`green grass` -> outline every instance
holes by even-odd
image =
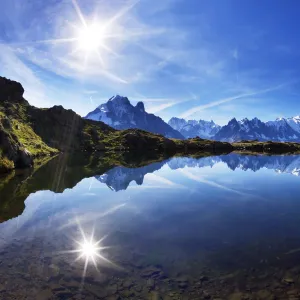
[[[59,151],[55,149],[50,147],[42,141],[41,137],[36,134],[30,126],[25,123],[22,122],[15,119],[11,119],[12,125],[12,131],[16,136],[18,140],[33,156],[38,157],[36,156],[48,155],[53,154],[58,152]]]
[[[3,173],[7,172],[14,169],[14,165],[13,161],[9,160],[3,153],[2,149],[0,147],[0,172]]]

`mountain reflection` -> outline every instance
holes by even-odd
[[[0,178],[0,223],[22,213],[25,207],[25,200],[31,194],[43,190],[48,190],[58,193],[62,193],[66,188],[71,189],[85,178],[89,178],[94,177],[100,182],[107,185],[110,189],[116,192],[127,189],[132,181],[141,186],[147,174],[152,173],[166,166],[172,170],[188,167],[193,168],[213,167],[217,164],[223,163],[232,170],[240,169],[245,170],[251,170],[255,172],[263,168],[271,169],[279,173],[288,173],[296,176],[300,176],[300,155],[275,155],[271,156],[261,155],[251,155],[229,154],[230,155],[211,156],[198,158],[180,157],[175,157],[166,160],[162,157],[149,159],[139,157],[139,160],[132,157],[119,157],[118,159],[105,156],[76,156],[62,155],[40,165],[33,170],[27,170],[22,172],[9,174]]]
[[[139,185],[142,185],[144,180],[144,176],[149,173],[153,173],[155,171],[160,169],[167,161],[162,161],[164,162],[159,162],[150,164],[150,165],[137,168],[116,167],[101,175],[94,177],[99,181],[106,184],[110,188],[115,191],[126,190],[131,182],[134,181]]]
[[[136,168],[116,167],[101,175],[94,177],[99,181],[106,184],[111,189],[117,192],[121,190],[126,190],[131,182],[134,181],[139,185],[143,185],[144,177],[147,173],[152,173],[167,164],[169,168],[174,170],[186,167],[195,168],[212,167],[219,163],[224,163],[232,170],[240,169],[245,171],[250,170],[255,172],[263,168],[271,169],[279,173],[289,173],[300,177],[300,155],[291,155],[287,156],[281,155],[274,156],[258,155],[254,156],[234,154],[228,154],[230,155],[215,156],[198,158],[180,157],[172,158],[166,161],[151,164],[147,166]]]

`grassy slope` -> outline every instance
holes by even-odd
[[[20,145],[20,148],[24,148],[30,152],[34,157],[53,155],[53,154],[58,153],[57,149],[49,147],[47,144],[42,141],[41,137],[36,134],[26,119],[26,114],[23,105],[14,104],[11,109],[12,114],[8,115],[6,111],[0,105],[0,124],[4,118],[8,116],[11,124],[11,129],[5,129],[5,131],[10,137],[12,143]],[[8,171],[14,168],[14,162],[8,158],[6,153],[4,151],[0,146],[0,172]]]

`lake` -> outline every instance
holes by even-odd
[[[160,161],[150,160],[136,164],[130,163],[124,167],[111,162],[104,157],[74,157],[60,156],[40,165],[37,169],[14,173],[0,178],[0,299],[220,299],[300,299],[300,155],[276,156],[230,154],[196,158],[188,157],[175,157]]]

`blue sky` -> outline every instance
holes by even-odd
[[[0,0],[0,75],[22,82],[26,91],[25,96],[29,102],[38,107],[47,107],[58,104],[84,115],[115,94],[127,96],[133,103],[144,101],[147,110],[160,116],[167,121],[173,116],[189,119],[212,119],[223,125],[231,118],[258,117],[265,121],[284,116],[300,115],[300,85],[299,20],[300,2],[296,0],[281,1],[271,0],[142,0],[138,1],[112,0],[24,0]],[[104,33],[96,51],[88,51],[81,40],[77,41],[84,25],[96,24]]]

